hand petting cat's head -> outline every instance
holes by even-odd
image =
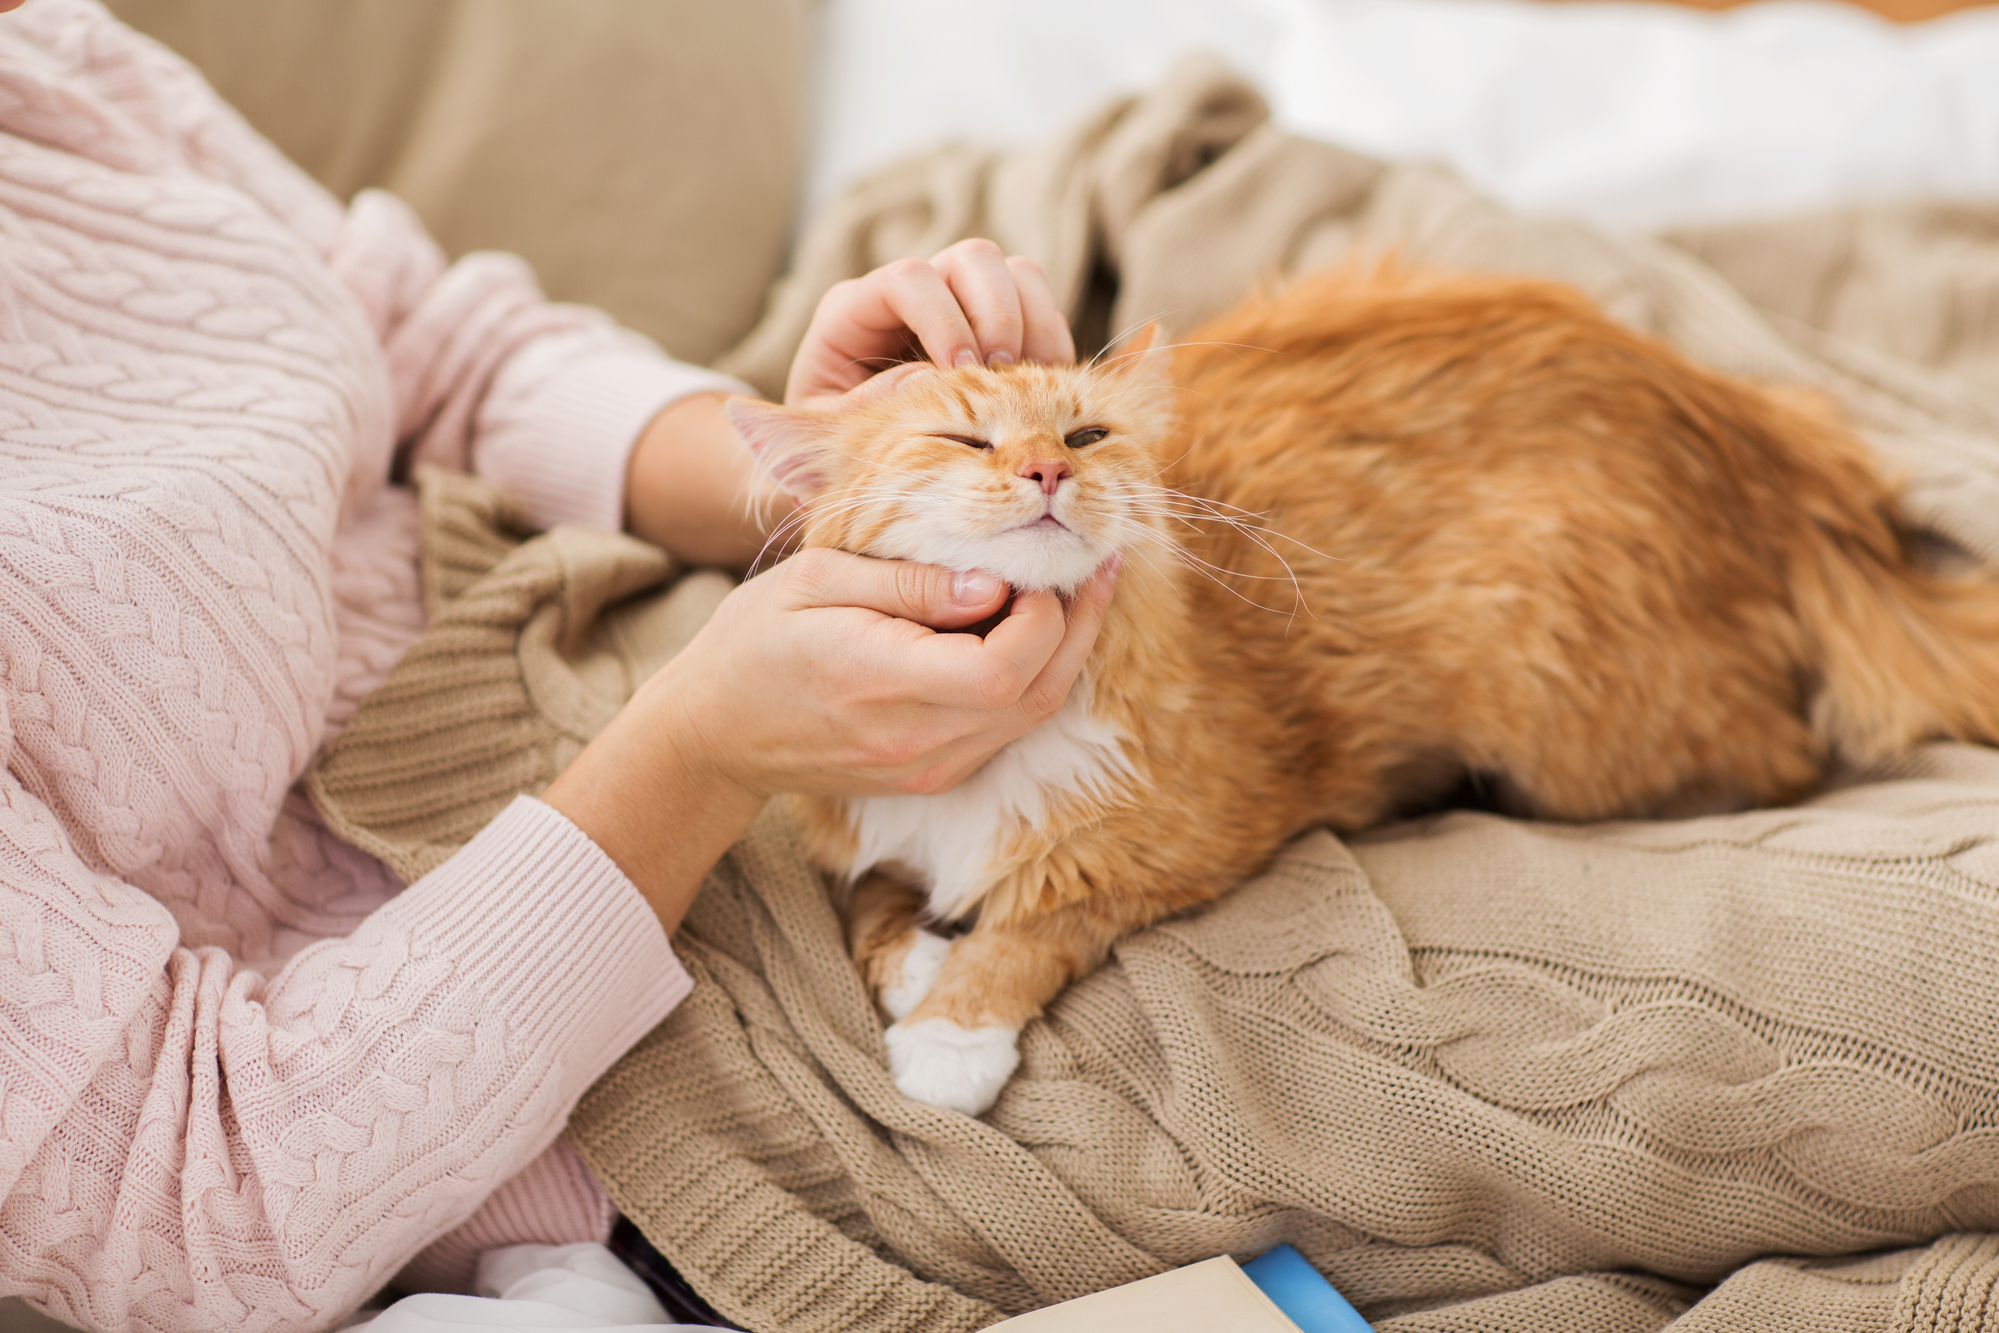
[[[1165,351],[1149,349],[1149,340],[1081,367],[1024,365],[947,370],[926,366],[885,376],[883,388],[859,391],[834,413],[790,408],[745,398],[730,399],[728,415],[749,446],[785,489],[801,501],[805,544],[995,574],[1016,588],[1071,592],[1107,559],[1145,536],[1163,462],[1156,452],[1170,435],[1173,417]]]

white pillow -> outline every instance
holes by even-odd
[[[1845,4],[1773,0],[1718,14],[1654,4],[1540,4],[1522,0],[825,0],[818,113],[807,192],[810,205],[901,154],[951,137],[1011,145],[1051,133],[1111,95],[1147,86],[1187,49],[1211,49],[1261,85],[1284,126],[1389,159],[1442,159],[1483,190],[1521,210],[1579,214],[1609,227],[1652,228],[1907,196],[1999,200],[1999,7],[1900,28]]]

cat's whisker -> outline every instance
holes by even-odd
[[[1153,551],[1159,551],[1176,561],[1184,563],[1185,553],[1177,544],[1155,532],[1147,530],[1140,533],[1137,540],[1123,548],[1128,558],[1137,557],[1147,569],[1157,572],[1161,570],[1161,564]]]
[[[1155,506],[1164,511],[1197,513],[1234,522],[1262,521],[1268,518],[1268,514],[1222,506],[1160,488],[1132,488],[1135,500]],[[1227,509],[1236,509],[1232,514]]]
[[[762,572],[765,558],[776,548],[782,557],[790,537],[803,533],[804,520],[796,510],[769,533],[755,558],[750,562],[745,574],[746,579],[753,578]]]
[[[806,526],[815,516],[809,506],[800,506],[771,528],[755,561],[751,563],[749,576],[753,577],[763,559],[774,547],[780,548],[794,536],[801,534]]]
[[[1219,524],[1234,528],[1247,534],[1255,529],[1247,521],[1195,511],[1177,510],[1140,503],[1133,503],[1127,506],[1128,511],[1178,523],[1193,532],[1206,532],[1201,524]]]
[[[1284,575],[1256,575],[1241,571],[1223,570],[1233,578],[1290,583],[1294,591],[1294,616],[1298,608],[1303,608],[1308,616],[1317,619],[1293,566],[1262,535],[1262,531],[1244,521],[1217,514],[1191,514],[1159,508],[1141,502],[1132,504],[1133,511],[1171,519],[1199,531],[1194,525],[1198,522],[1221,523],[1234,528],[1250,541],[1270,555],[1284,570]],[[1222,569],[1176,545],[1185,559],[1212,570]]]
[[[1133,324],[1111,336],[1083,368],[1094,370],[1120,344],[1140,334],[1147,328],[1171,315],[1181,314],[1183,309],[1161,312],[1147,319]],[[1119,356],[1129,356],[1135,353],[1125,352]]]
[[[1225,575],[1230,578],[1257,581],[1290,582],[1302,597],[1302,590],[1298,589],[1295,577],[1267,575],[1251,575],[1214,564],[1183,548],[1179,548],[1180,556],[1190,563],[1218,575]]]
[[[1162,517],[1171,517],[1194,521],[1221,523],[1241,527],[1255,526],[1260,528],[1262,515],[1233,515],[1185,502],[1162,497],[1126,497],[1124,503],[1129,507]]]
[[[1127,559],[1136,558],[1142,563],[1144,567],[1155,572],[1159,572],[1161,568],[1160,562],[1150,553],[1141,546],[1134,545],[1124,548]]]
[[[1156,495],[1175,498],[1217,509],[1228,509],[1240,514],[1257,517],[1266,517],[1267,514],[1247,510],[1235,505],[1201,496],[1197,496],[1171,487],[1152,485],[1145,483],[1127,483],[1135,489],[1141,489]]]
[[[1253,351],[1274,354],[1276,349],[1254,344],[1206,340],[1190,340],[1174,343],[1157,344],[1140,351],[1118,353],[1119,357],[1138,357],[1154,352],[1171,351],[1196,347],[1212,347],[1240,351]]]
[[[1287,573],[1275,575],[1249,573],[1241,570],[1227,569],[1226,572],[1233,578],[1252,581],[1261,581],[1293,584],[1295,589],[1298,582],[1294,573],[1290,572],[1287,566]],[[1203,560],[1201,562],[1211,568],[1220,569],[1226,568]],[[1201,559],[1189,554],[1188,559]]]
[[[1168,517],[1191,523],[1200,522],[1219,523],[1239,529],[1247,533],[1253,531],[1279,537],[1283,535],[1261,525],[1262,515],[1235,516],[1193,504],[1176,504],[1168,500],[1149,499],[1130,499],[1127,505],[1138,511],[1161,517]]]
[[[1166,352],[1195,347],[1212,347],[1242,351],[1273,353],[1275,349],[1252,344],[1194,340],[1154,345],[1138,351],[1123,351],[1112,354],[1117,343],[1141,331],[1146,325],[1142,324],[1119,335],[1092,357],[1085,369],[1097,372],[1122,360],[1139,358],[1154,352]]]
[[[1266,535],[1282,536],[1282,534],[1272,534],[1249,523],[1220,516],[1153,511],[1156,516],[1179,522],[1195,532],[1205,531],[1197,525],[1204,523],[1217,523],[1233,529],[1244,538],[1259,547],[1289,571],[1290,563],[1267,539]],[[1326,559],[1334,558],[1321,555]]]
[[[1169,555],[1179,560],[1195,573],[1207,578],[1246,604],[1272,614],[1288,614],[1295,617],[1295,608],[1289,613],[1280,608],[1264,605],[1233,586],[1219,575],[1232,573],[1201,559],[1161,534],[1150,530],[1141,530],[1141,540],[1151,542],[1161,548]],[[1144,549],[1141,545],[1126,549],[1136,551]]]
[[[1144,487],[1158,500],[1179,502],[1191,505],[1204,512],[1204,516],[1214,521],[1232,523],[1248,534],[1249,529],[1241,526],[1248,521],[1268,519],[1268,513],[1258,513],[1165,487]],[[1280,530],[1266,526],[1260,526],[1255,530],[1269,537],[1284,540],[1319,558],[1344,562],[1345,558],[1323,552]],[[1233,510],[1240,518],[1221,513],[1223,509]]]
[[[775,493],[782,490],[774,475],[758,456],[751,454],[753,469],[742,481],[736,499],[741,503],[743,518],[758,528],[770,527],[770,504],[775,498]]]
[[[872,367],[870,375],[864,378],[871,378],[873,374],[879,374],[907,362],[910,358],[900,358],[888,356],[850,358],[844,365],[844,368],[851,369],[857,367]]]
[[[835,502],[815,501],[796,510],[773,528],[745,576],[754,577],[761,569],[764,559],[774,547],[781,547],[792,536],[802,534],[808,525],[864,509],[876,498],[906,499],[901,493],[884,491],[878,496],[843,497]]]

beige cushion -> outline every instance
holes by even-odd
[[[386,186],[411,202],[449,252],[498,247],[527,256],[552,296],[601,306],[685,359],[705,362],[746,333],[784,259],[803,168],[810,0],[197,0],[108,0],[115,13],[189,57],[251,122],[343,198],[366,185]]]

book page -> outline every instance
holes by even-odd
[[[994,1326],[988,1333],[1215,1333],[1300,1333],[1300,1329],[1271,1302],[1228,1256],[1220,1256],[1159,1275],[1020,1315]]]

